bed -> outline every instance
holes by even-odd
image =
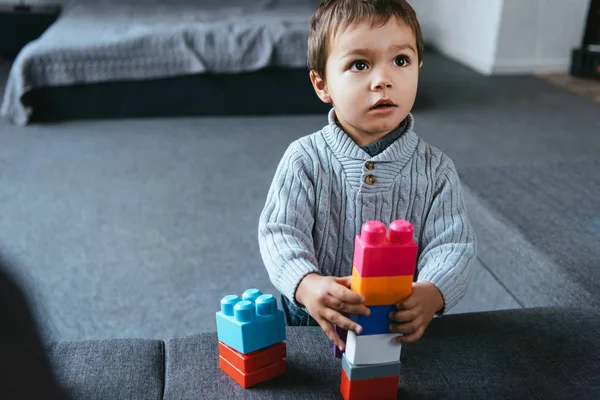
[[[25,46],[12,63],[0,112],[2,116],[19,125],[40,121],[86,118],[101,118],[155,116],[257,114],[286,114],[320,112],[326,109],[313,92],[306,67],[307,39],[310,19],[318,0],[128,0],[75,0],[65,5],[60,17],[41,37]]]

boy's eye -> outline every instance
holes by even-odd
[[[362,60],[356,60],[358,61],[354,61],[351,65],[351,68],[354,69],[361,71],[366,69],[367,68],[367,64]]]
[[[404,56],[399,56],[395,58],[395,64],[401,67],[407,66],[409,64],[409,60],[408,57],[403,55]]]

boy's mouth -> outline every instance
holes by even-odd
[[[381,99],[370,108],[371,110],[376,109],[387,108],[392,107],[396,107],[396,106],[391,100],[387,99]]]

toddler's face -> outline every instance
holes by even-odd
[[[415,35],[409,26],[395,18],[391,18],[386,25],[372,27],[370,21],[360,22],[338,33],[331,41],[326,67],[326,76],[324,81],[311,72],[311,79],[321,100],[333,103],[338,121],[342,128],[361,146],[374,142],[396,128],[408,114],[412,108],[415,100],[418,83],[419,65]]]

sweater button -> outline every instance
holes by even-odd
[[[371,175],[369,175],[365,177],[365,182],[369,185],[373,185],[376,181],[376,180],[375,176]]]
[[[373,170],[375,166],[375,163],[371,161],[367,161],[365,164],[366,169],[371,170]]]

